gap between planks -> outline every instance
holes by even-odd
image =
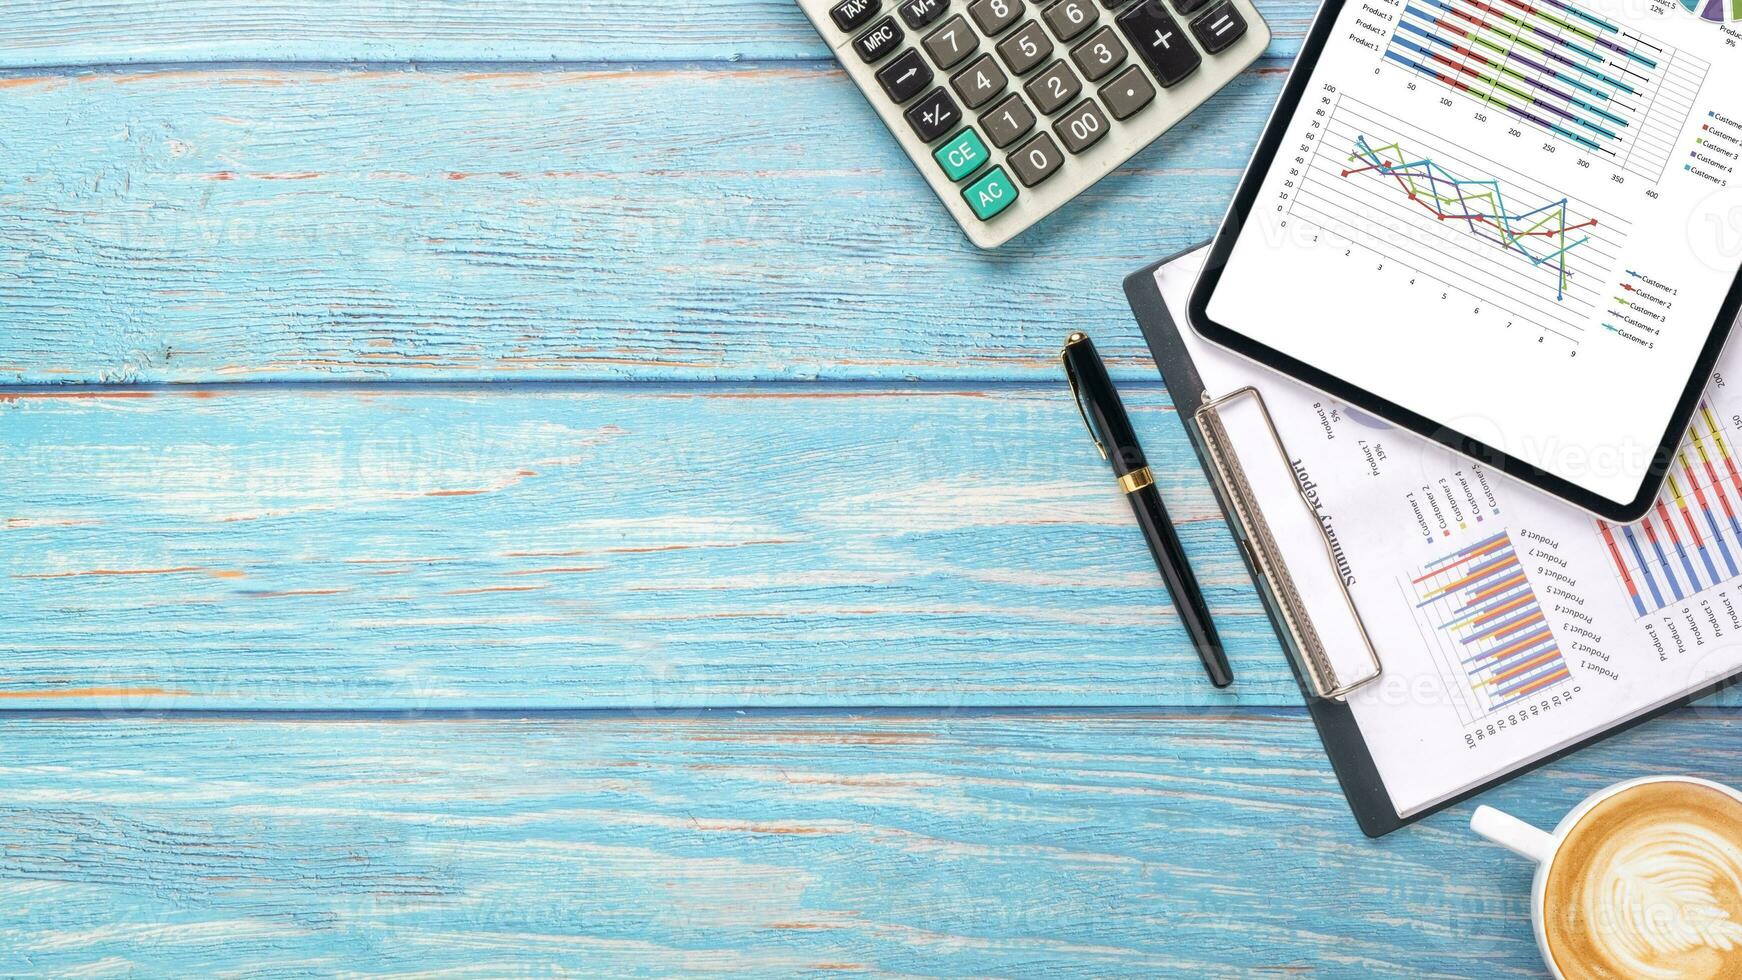
[[[452,381],[412,379],[393,380],[356,380],[270,379],[242,381],[166,382],[80,382],[11,384],[0,378],[0,403],[13,399],[42,398],[131,398],[162,394],[188,396],[280,392],[457,394],[547,392],[606,393],[616,391],[639,393],[677,392],[681,393],[765,389],[781,392],[879,391],[925,393],[988,390],[1019,392],[1050,389],[1046,383],[1030,378],[937,379],[908,381],[868,378],[818,379],[783,378],[700,381],[624,378],[522,379]],[[1158,373],[1152,378],[1119,380],[1121,390],[1167,391]],[[1143,359],[1107,358],[1110,366],[1156,371],[1152,362]],[[1065,383],[1062,368],[1059,377],[1060,391]]]
[[[386,709],[162,709],[44,708],[0,709],[0,720],[134,720],[304,722],[363,721],[450,723],[469,721],[529,720],[643,720],[706,721],[748,717],[773,719],[978,720],[1008,719],[1126,721],[1188,719],[1199,723],[1223,717],[1242,721],[1303,722],[1309,720],[1305,707],[1276,705],[1181,705],[1158,706],[1033,705],[977,706],[957,708],[902,705],[874,706],[758,706],[687,708],[570,707]]]

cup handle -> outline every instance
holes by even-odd
[[[1547,862],[1555,848],[1555,839],[1551,834],[1508,814],[1483,804],[1475,810],[1470,821],[1471,830],[1483,837],[1537,863]]]

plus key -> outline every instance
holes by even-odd
[[[1144,0],[1120,14],[1116,19],[1119,28],[1148,65],[1163,88],[1174,86],[1191,75],[1200,67],[1202,59],[1185,32],[1169,13],[1160,0]]]

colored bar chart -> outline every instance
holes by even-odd
[[[1419,613],[1442,656],[1443,666],[1461,697],[1464,720],[1469,723],[1548,690],[1572,677],[1565,658],[1507,532],[1500,532],[1428,563],[1410,583]]]
[[[1689,11],[1697,14],[1705,20],[1719,23],[1742,20],[1742,0],[1681,0],[1682,5]]]
[[[1653,182],[1662,178],[1710,65],[1563,0],[1408,0],[1384,56],[1387,62],[1434,81],[1468,99],[1501,112]],[[1727,4],[1742,4],[1742,0],[1715,0]]]
[[[1648,516],[1633,526],[1620,526],[1598,521],[1598,531],[1638,617],[1644,617],[1713,588],[1742,579],[1742,474],[1729,441],[1709,404],[1702,403],[1672,463],[1665,488]]]

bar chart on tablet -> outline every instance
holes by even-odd
[[[1492,109],[1623,170],[1655,182],[1663,177],[1710,67],[1706,62],[1565,0],[1407,0],[1384,58],[1387,64],[1427,78],[1473,102]]]
[[[1289,207],[1291,216],[1318,226],[1354,246],[1475,297],[1481,306],[1505,310],[1516,324],[1527,324],[1574,345],[1582,342],[1587,323],[1605,300],[1605,289],[1629,229],[1628,221],[1468,150],[1445,146],[1429,133],[1353,98],[1339,98],[1331,109]]]

